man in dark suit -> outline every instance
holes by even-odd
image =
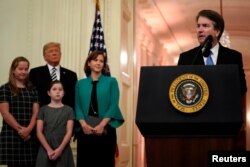
[[[243,66],[242,58],[242,54],[235,50],[222,46],[219,41],[222,34],[224,30],[224,20],[221,15],[216,12],[212,10],[201,10],[196,17],[197,28],[196,28],[197,36],[200,46],[194,48],[188,51],[181,53],[179,58],[178,65],[206,65],[209,57],[211,56],[214,65],[221,64],[234,64],[238,65],[240,82],[240,89],[242,97],[242,103],[244,113],[245,111],[245,95],[247,91],[246,81]],[[239,148],[245,149],[245,136],[244,125],[241,132],[238,136],[240,138],[237,142]],[[207,48],[204,47],[205,43],[207,43],[207,40],[210,35],[212,36],[211,45]]]
[[[75,87],[75,85],[77,81],[77,77],[76,73],[68,69],[64,68],[60,66],[61,52],[61,50],[60,43],[51,42],[46,44],[45,44],[43,48],[43,53],[44,59],[47,63],[46,65],[34,68],[30,70],[29,77],[31,82],[37,87],[38,93],[40,100],[40,106],[50,103],[50,98],[47,93],[48,88],[50,84],[52,80],[51,76],[53,66],[54,67],[56,68],[56,79],[61,81],[64,87],[65,93],[65,94],[62,100],[64,104],[71,106],[74,110]]]
[[[201,10],[196,17],[197,27],[197,36],[198,40],[201,45],[202,46],[208,36],[211,35],[213,39],[212,40],[212,45],[210,49],[211,56],[214,64],[234,64],[238,65],[239,71],[240,83],[241,91],[241,95],[244,96],[247,90],[244,70],[243,69],[242,54],[239,52],[235,50],[227,48],[223,46],[219,43],[220,38],[224,30],[224,20],[221,15],[216,12],[212,10]],[[200,45],[188,51],[181,53],[179,58],[178,65],[205,65],[208,58],[201,53],[204,52],[200,49]]]

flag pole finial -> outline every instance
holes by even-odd
[[[99,10],[99,0],[96,0],[96,6]]]

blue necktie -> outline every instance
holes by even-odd
[[[206,63],[206,65],[214,65],[211,55],[211,52],[210,54],[207,58]]]

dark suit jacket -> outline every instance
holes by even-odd
[[[50,103],[50,98],[47,93],[49,85],[51,82],[52,81],[51,78],[48,66],[46,65],[44,66],[42,66],[31,69],[29,74],[29,78],[32,83],[37,87],[38,93],[40,100],[40,106]],[[76,73],[68,69],[61,67],[60,68],[60,80],[64,86],[65,94],[62,101],[65,104],[70,106],[74,109],[75,89],[75,85],[77,81],[77,77]]]
[[[241,90],[241,95],[243,95],[245,94],[247,90],[245,77],[244,68],[243,70],[242,54],[239,52],[235,50],[224,47],[220,44],[218,54],[217,65],[224,64],[237,64],[239,69],[240,86]],[[200,53],[196,58],[197,52],[198,54],[199,46],[188,51],[181,53],[179,58],[178,65],[192,65],[190,64],[199,65],[204,65],[204,61],[202,56]]]

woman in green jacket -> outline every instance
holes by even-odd
[[[104,166],[115,167],[116,134],[116,129],[124,123],[124,119],[120,110],[119,105],[119,90],[117,80],[113,77],[103,75],[107,60],[107,58],[103,52],[99,51],[93,51],[88,57],[85,63],[84,70],[86,74],[87,78],[82,79],[77,82],[75,92],[75,106],[76,118],[79,122],[81,126],[77,136],[77,166],[94,167]]]

